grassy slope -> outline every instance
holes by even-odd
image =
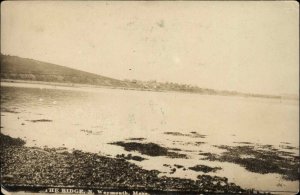
[[[36,81],[56,82],[67,83],[87,84],[113,87],[132,88],[142,90],[165,91],[172,91],[187,92],[204,94],[219,95],[241,96],[248,97],[278,98],[281,98],[281,96],[275,95],[253,94],[231,91],[223,91],[203,88],[181,84],[173,83],[167,83],[136,81],[124,81],[111,78],[70,68],[54,64],[39,61],[15,56],[3,55],[1,53],[1,79],[31,80]],[[298,96],[291,98],[292,99],[298,99]]]
[[[62,66],[30,59],[23,58],[12,56],[1,55],[1,79],[15,79],[30,80],[41,81],[64,82],[75,83],[90,84],[94,84],[110,86],[127,86],[126,82],[94,74]]]

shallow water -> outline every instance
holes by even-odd
[[[199,151],[218,153],[223,151],[212,145],[238,145],[233,142],[249,142],[257,144],[269,144],[277,148],[284,142],[290,142],[289,146],[299,147],[299,102],[294,100],[287,100],[220,96],[214,96],[171,92],[159,92],[124,90],[86,87],[67,87],[36,84],[8,83],[2,82],[1,87],[1,119],[2,133],[15,137],[19,137],[26,140],[28,146],[64,147],[114,156],[118,154],[133,154],[149,159],[141,162],[131,161],[147,169],[156,169],[163,172],[162,175],[191,178],[203,173],[190,170],[177,169],[174,174],[170,174],[170,168],[162,164],[176,164],[183,165],[187,168],[199,164],[222,167],[222,170],[207,174],[225,177],[244,188],[252,188],[269,191],[289,191],[296,192],[298,188],[298,181],[284,181],[279,174],[261,174],[250,172],[238,165],[231,163],[200,160]],[[116,141],[129,141],[128,138],[147,138],[143,142],[153,142],[165,147],[182,149],[179,153],[188,154],[189,159],[173,159],[166,157],[152,157],[134,152],[126,152],[121,146],[107,144]],[[185,134],[196,132],[207,137],[177,136],[163,132],[179,132]],[[298,154],[298,150],[286,150]],[[196,142],[206,142],[196,146]],[[33,121],[44,119],[51,121]]]

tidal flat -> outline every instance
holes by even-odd
[[[116,169],[120,172],[116,176],[110,172],[115,168],[105,170],[99,165],[94,171],[119,179],[124,177],[132,184],[130,177],[137,171],[153,176],[148,171],[156,170],[153,178],[165,178],[181,185],[182,181],[197,181],[199,175],[208,175],[207,178],[227,178],[227,183],[234,183],[244,189],[255,189],[261,192],[268,192],[275,193],[280,191],[292,194],[297,192],[299,181],[297,173],[299,151],[298,138],[298,104],[294,102],[284,102],[273,100],[191,95],[187,94],[126,91],[104,89],[68,88],[34,85],[28,85],[28,87],[1,86],[1,132],[14,138],[20,138],[27,143],[18,149],[10,147],[6,148],[6,152],[11,151],[12,156],[7,155],[8,163],[13,159],[20,159],[11,164],[9,171],[5,173],[4,178],[9,180],[19,166],[22,170],[32,170],[27,168],[30,164],[38,176],[25,175],[22,181],[32,182],[32,178],[40,182],[39,178],[45,178],[43,171],[50,179],[56,175],[66,177],[62,179],[68,185],[68,176],[64,176],[64,172],[69,174],[68,164],[72,165],[78,173],[70,174],[70,181],[76,177],[76,183],[85,171],[80,170],[85,164],[98,166],[94,159],[101,159],[112,167],[120,163],[123,168],[134,166],[133,171]],[[55,163],[42,162],[36,161],[40,156]],[[101,183],[100,175],[90,181]],[[54,178],[54,183],[61,185],[59,178]],[[263,110],[264,117],[256,117]],[[20,185],[22,177],[16,176]],[[158,186],[164,184],[148,184]],[[34,162],[27,163],[26,159]],[[37,157],[32,157],[35,152]],[[39,167],[34,167],[34,163]]]
[[[217,161],[234,163],[246,168],[246,170],[257,173],[264,174],[272,173],[276,173],[281,175],[283,179],[294,181],[299,180],[299,175],[298,170],[300,166],[299,157],[292,152],[279,150],[275,148],[271,145],[264,145],[249,143],[243,143],[247,145],[230,146],[220,145],[214,146],[220,149],[226,150],[220,154],[206,153],[200,153],[201,156],[206,156],[200,159],[202,160]],[[284,148],[290,150],[296,148],[292,147],[290,148]]]
[[[242,193],[247,194],[253,192],[253,190],[246,190],[235,184],[228,182],[228,178],[205,175],[199,175],[196,180],[167,177],[166,176],[158,177],[159,171],[155,170],[145,170],[136,165],[121,158],[112,158],[92,153],[75,150],[73,152],[61,151],[65,148],[57,149],[52,148],[24,147],[25,141],[19,138],[12,138],[1,133],[1,166],[2,184],[29,186],[35,185],[40,186],[73,186],[85,188],[87,187],[110,188],[119,188],[131,190],[138,190],[145,191],[158,190],[164,192],[172,190],[185,191],[189,193],[216,193]]]

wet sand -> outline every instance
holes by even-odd
[[[150,192],[154,190],[163,192],[172,191],[184,191],[188,193],[206,193],[210,192],[227,193],[252,193],[254,190],[245,190],[233,183],[229,183],[227,178],[207,175],[199,175],[196,180],[167,177],[166,176],[158,177],[159,171],[155,170],[145,170],[132,163],[129,162],[122,158],[113,158],[92,153],[84,152],[77,150],[69,152],[64,148],[48,148],[28,147],[24,146],[25,142],[18,138],[14,138],[1,134],[1,145],[2,149],[1,153],[2,181],[3,185],[42,186],[62,186],[88,188],[86,187],[107,188],[114,188],[130,190],[138,190],[146,192]]]
[[[170,97],[165,94],[156,95],[149,92],[149,97],[142,94],[128,94],[125,102],[118,99],[124,93],[115,91],[79,92],[56,90],[17,88],[2,88],[5,93],[1,93],[1,113],[3,117],[2,132],[13,137],[20,137],[26,141],[26,153],[31,158],[33,150],[40,155],[46,152],[46,160],[61,157],[62,165],[68,169],[66,158],[76,158],[76,148],[86,160],[74,160],[73,164],[79,162],[88,163],[95,160],[87,155],[96,153],[108,161],[109,167],[116,162],[123,164],[131,163],[141,168],[133,170],[158,170],[154,177],[161,178],[165,177],[187,179],[196,182],[198,175],[210,175],[206,178],[222,179],[226,177],[227,183],[233,182],[245,189],[253,188],[266,192],[296,192],[299,180],[297,176],[297,157],[299,149],[296,136],[282,132],[281,123],[285,128],[294,129],[293,117],[279,118],[283,116],[294,116],[295,106],[271,101],[265,102],[254,102],[246,100],[226,99],[197,97],[197,98],[180,95],[176,98]],[[266,116],[276,115],[276,120],[260,121],[252,114],[263,110],[267,110]],[[222,110],[229,110],[236,104],[242,105],[238,113],[233,114],[226,112],[222,114]],[[130,109],[137,103],[145,112],[150,120],[145,121],[140,109],[134,110]],[[106,172],[118,179],[119,175],[113,175],[112,170],[95,169],[101,173]],[[121,106],[120,110],[125,111],[121,115],[113,109],[116,102]],[[26,164],[27,160],[21,159],[25,156],[16,150],[12,153],[19,155],[22,163]],[[130,172],[116,169],[126,177],[133,177]],[[236,123],[235,119],[236,115],[243,116],[241,120],[246,123]],[[217,115],[218,124],[214,124],[214,120],[210,120],[210,115]],[[48,172],[47,164],[38,162],[37,164]],[[189,124],[185,120],[185,116],[197,110],[189,119]],[[12,176],[11,171],[4,175],[8,181]],[[182,101],[186,102],[185,106],[173,107]],[[247,127],[255,122],[256,125],[250,131]],[[58,161],[53,169],[61,169]],[[18,166],[20,162],[13,162],[14,166],[11,170]],[[69,177],[62,173],[61,177],[65,180]],[[73,111],[78,109],[84,111],[79,113]],[[33,168],[32,171],[43,172],[38,169]],[[85,112],[88,107],[91,112]],[[27,176],[29,182],[32,176]],[[91,187],[98,186],[91,183]],[[59,114],[63,111],[64,117]],[[111,97],[117,96],[112,101]],[[181,183],[183,179],[176,182]],[[146,174],[150,173],[141,171]]]
[[[246,145],[229,146],[221,145],[215,147],[226,150],[220,154],[206,153],[200,153],[201,156],[206,156],[200,160],[218,161],[223,162],[228,162],[238,164],[243,167],[247,170],[251,172],[259,173],[263,174],[276,173],[281,175],[282,179],[293,181],[299,181],[299,175],[298,170],[300,165],[299,160],[299,156],[295,155],[295,153],[289,151],[285,151],[279,150],[275,148],[271,145],[265,145],[241,142],[238,142]],[[287,149],[298,149],[293,147]]]

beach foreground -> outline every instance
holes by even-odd
[[[150,193],[164,192],[183,193],[189,193],[193,194],[198,193],[253,193],[253,190],[245,190],[233,183],[229,183],[227,178],[223,177],[204,175],[199,175],[196,180],[166,177],[158,177],[159,171],[153,170],[145,170],[136,165],[129,162],[123,159],[107,157],[96,154],[76,150],[69,152],[61,148],[56,149],[52,148],[48,148],[28,147],[24,146],[25,142],[19,138],[12,138],[6,135],[1,134],[2,156],[1,154],[2,180],[4,186],[23,186],[24,188],[32,186],[55,187],[75,187],[85,189],[113,189],[124,190],[130,193],[136,190],[141,192]]]
[[[239,193],[276,193],[291,194],[297,192],[299,181],[298,171],[299,163],[296,119],[299,102],[282,102],[275,100],[252,99],[210,96],[204,96],[181,94],[131,91],[126,93],[122,90],[63,87],[25,84],[13,86],[1,86],[1,141],[3,150],[2,167],[2,179],[5,188],[9,191],[55,192],[56,188],[73,190],[65,193],[77,193],[76,190],[93,190],[97,193],[107,190],[123,193],[135,191],[154,194],[171,192],[184,194]],[[263,108],[265,117],[255,117]],[[287,134],[287,129],[294,133]],[[212,114],[215,120],[211,120]]]

